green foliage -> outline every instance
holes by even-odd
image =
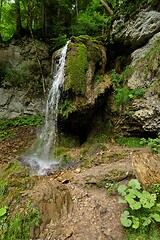
[[[80,45],[80,43],[76,45],[76,50],[75,48],[74,53],[70,53],[68,57],[67,71],[67,75],[69,75],[69,80],[65,86],[66,91],[67,90],[71,88],[77,93],[82,94],[84,94],[86,89],[86,72],[88,64],[87,57],[87,50],[86,46],[82,43]]]
[[[122,88],[115,89],[115,103],[119,108],[119,106],[123,106],[125,104],[129,103],[132,99],[137,98],[141,98],[144,94],[145,91],[142,89],[137,89],[131,90],[133,89],[129,89],[126,87]]]
[[[151,223],[160,222],[160,204],[156,202],[157,198],[157,197],[156,193],[150,193],[146,190],[142,190],[140,184],[137,179],[133,179],[129,181],[128,185],[123,185],[119,186],[118,191],[121,196],[123,196],[123,199],[119,199],[121,203],[127,203],[129,206],[128,210],[125,210],[121,215],[120,220],[122,225],[126,227],[130,227],[134,229],[142,228],[142,229],[151,224]]]
[[[67,95],[67,96],[63,102],[61,99],[59,106],[59,112],[64,118],[68,118],[68,115],[73,112],[76,108],[73,104],[73,100]]]
[[[153,139],[151,138],[147,138],[149,139],[142,138],[140,142],[142,145],[148,145],[150,147],[151,151],[155,153],[156,155],[160,157],[160,136],[159,134],[158,138]]]
[[[102,30],[106,28],[108,19],[107,18],[103,13],[103,7],[99,0],[92,0],[87,6],[87,8],[83,11],[80,12],[75,23],[72,27],[72,35],[79,36],[77,35],[82,35],[86,34],[91,36],[100,35]]]
[[[29,172],[27,168],[19,164],[18,161],[12,161],[2,167],[4,168],[0,170],[0,239],[5,240],[12,239],[10,240],[21,239],[27,240],[30,239],[30,233],[31,229],[38,227],[40,223],[41,217],[38,210],[31,207],[31,199],[27,203],[25,207],[23,202],[21,206],[21,209],[18,213],[17,208],[18,204],[22,203],[21,201],[22,195],[23,190],[32,188],[34,184],[33,179],[29,179]]]
[[[10,130],[10,128],[14,127],[23,126],[41,126],[44,121],[42,117],[43,116],[37,115],[32,115],[30,116],[24,116],[13,119],[4,119],[0,120],[0,142],[5,140],[9,138],[14,138],[16,137],[16,133],[15,132]]]
[[[107,192],[110,196],[111,195],[117,194],[118,184],[118,182],[107,182],[105,186],[106,190],[107,188]]]
[[[11,240],[20,239],[29,240],[30,238],[30,232],[31,228],[37,227],[39,226],[41,221],[41,217],[39,211],[35,208],[30,208],[30,209],[17,213],[16,215],[10,216],[6,222],[7,226],[3,232],[1,239],[4,240],[10,239]]]
[[[141,139],[137,137],[126,137],[122,135],[118,135],[117,140],[117,141],[120,145],[124,145],[130,147],[140,147],[141,145]]]
[[[67,37],[66,34],[64,35],[62,35],[56,38],[52,38],[51,40],[54,47],[54,51],[55,50],[59,49],[65,45],[67,41]]]
[[[128,103],[135,98],[140,98],[144,96],[145,90],[143,89],[129,89],[129,88],[125,86],[125,87],[123,86],[130,75],[131,75],[132,71],[128,66],[125,71],[121,74],[119,74],[114,71],[111,72],[110,75],[112,79],[115,96],[115,98],[114,96],[116,106],[119,107],[124,105]]]

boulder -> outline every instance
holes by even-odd
[[[132,62],[128,67],[122,74],[123,79],[125,83],[122,89],[122,93],[124,94],[125,101],[119,106],[118,111],[118,119],[116,116],[115,125],[118,121],[118,125],[117,129],[122,132],[122,134],[142,137],[157,137],[160,130],[160,81],[159,83],[160,75],[160,54],[159,56],[160,48],[160,34],[156,33],[150,40],[146,45],[138,49],[131,54],[132,58]],[[122,94],[117,96],[121,99],[117,99],[120,101],[124,100]],[[121,94],[121,90],[119,87],[119,91]],[[114,105],[112,112],[114,111]]]
[[[52,223],[56,222],[63,214],[67,214],[68,211],[72,201],[70,194],[67,188],[62,184],[52,179],[53,178],[45,177],[47,178],[39,179],[36,184],[33,188],[32,190],[25,191],[24,196],[25,194],[25,198],[33,200],[32,201],[32,207],[38,209],[40,213],[42,218],[40,228],[32,228],[31,231],[31,237],[35,239],[45,228],[47,224],[49,224],[52,220]]]
[[[93,39],[87,36],[82,36],[75,38],[74,36],[68,46],[68,50],[67,54],[65,70],[65,81],[62,93],[60,104],[60,113],[61,125],[63,128],[66,126],[72,130],[77,132],[81,132],[81,130],[87,128],[88,125],[90,125],[95,109],[98,109],[102,105],[101,96],[104,100],[104,96],[106,92],[111,86],[110,77],[105,74],[105,69],[107,60],[106,55],[106,50],[104,46],[100,43]]]
[[[139,181],[142,185],[144,187],[146,187],[151,184],[155,184],[160,183],[160,159],[156,156],[151,153],[145,152],[140,152],[142,153],[137,153],[137,155],[136,156],[132,154],[131,153],[131,158],[136,177],[137,177]]]
[[[143,46],[143,44],[147,42],[154,34],[160,31],[160,13],[153,10],[150,11],[144,10],[140,12],[134,17],[135,18],[128,20],[125,24],[123,18],[119,21],[114,22],[113,26],[112,35],[115,42],[115,43],[119,42],[123,44],[125,46],[131,46],[131,48],[135,50],[139,47]]]

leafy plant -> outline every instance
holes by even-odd
[[[117,193],[118,183],[119,182],[114,181],[116,182],[107,182],[105,186],[105,188],[106,188],[109,195],[113,195]]]
[[[8,207],[7,206],[3,206],[5,207],[0,208],[0,226],[3,225],[4,221],[6,220],[6,216]]]
[[[36,227],[38,227],[41,221],[41,217],[39,212],[38,210],[34,208],[30,208],[28,211],[24,211],[20,212],[15,215],[11,216],[6,222],[7,226],[4,230],[1,238],[2,240],[11,239],[9,240],[22,239],[26,240],[30,239],[30,232],[31,228]]]
[[[122,225],[126,227],[130,227],[134,229],[143,228],[155,222],[160,222],[160,203],[156,203],[157,197],[156,193],[150,193],[147,191],[142,189],[137,179],[133,179],[129,181],[128,185],[123,185],[119,186],[118,191],[121,196],[123,196],[123,199],[119,199],[121,203],[127,203],[130,207],[122,213],[120,219]]]

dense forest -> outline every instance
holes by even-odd
[[[53,43],[58,42],[64,42],[66,38],[70,37],[72,35],[78,36],[76,35],[86,34],[94,36],[105,34],[109,28],[112,21],[118,16],[124,15],[126,19],[135,13],[140,7],[140,6],[149,4],[155,6],[157,6],[158,1],[145,0],[141,1],[134,1],[134,5],[132,1],[122,0],[106,0],[108,1],[100,0],[53,0],[30,0],[32,1],[24,0],[0,0],[0,37],[1,41],[5,41],[10,39],[14,37],[18,38],[25,35],[33,35],[37,36],[42,39],[50,39]]]

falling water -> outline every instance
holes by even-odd
[[[56,67],[55,73],[53,76],[53,82],[51,88],[49,92],[47,101],[46,106],[45,125],[44,126],[34,145],[34,151],[31,156],[29,156],[25,157],[24,161],[28,163],[32,169],[34,169],[40,175],[42,175],[46,173],[47,169],[49,169],[58,164],[58,162],[52,158],[51,154],[51,150],[55,147],[57,134],[57,126],[58,110],[60,95],[60,90],[63,85],[64,81],[64,70],[66,54],[67,53],[68,41],[67,43],[63,49],[62,49],[60,54],[60,58]]]

